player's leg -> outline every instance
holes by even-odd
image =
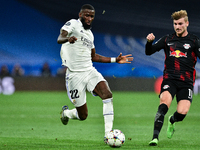
[[[88,111],[86,101],[86,82],[84,82],[85,77],[86,79],[87,73],[88,72],[82,73],[76,73],[70,72],[68,69],[66,76],[66,87],[68,96],[75,108],[71,109],[72,110],[68,109],[68,106],[64,106],[62,107],[61,116],[61,120],[64,125],[66,125],[67,124],[69,119],[73,119],[84,120],[86,119],[88,115]],[[69,78],[70,77],[72,78]]]
[[[152,141],[150,141],[149,145],[152,146],[156,146],[158,144],[159,134],[162,128],[164,121],[164,117],[168,110],[168,108],[169,108],[172,101],[172,97],[170,93],[167,91],[165,91],[161,93],[160,98],[160,104],[158,108],[158,110],[155,117],[154,124],[153,136]]]
[[[78,97],[74,98],[76,97],[73,97],[74,99],[70,101],[74,104],[75,108],[74,108],[70,110],[69,111],[68,106],[63,106],[61,114],[61,120],[64,125],[66,125],[67,124],[69,119],[73,119],[84,120],[87,118],[88,114],[88,110],[86,102],[86,93],[85,89],[80,92],[77,92],[76,96]]]
[[[88,115],[88,111],[86,103],[85,104],[79,107],[77,107],[73,109],[69,110],[68,107],[69,106],[64,106],[62,107],[61,116],[61,120],[64,125],[68,125],[67,124],[69,120],[69,119],[73,119],[84,120],[86,119]]]
[[[168,121],[167,133],[167,137],[171,139],[175,131],[175,122],[177,122],[182,121],[185,117],[187,113],[189,110],[191,104],[190,101],[186,100],[183,100],[179,101],[177,106],[177,110],[173,115],[169,116]]]
[[[158,110],[156,114],[154,123],[154,127],[153,140],[154,138],[158,139],[160,131],[161,131],[164,121],[164,117],[167,112],[169,107],[170,107],[172,101],[172,97],[170,93],[168,92],[170,91],[163,91],[165,92],[161,93],[160,98],[160,106],[159,104]]]
[[[105,134],[111,130],[112,130],[114,117],[113,106],[113,101],[112,94],[106,80],[104,78],[94,67],[88,75],[89,80],[87,86],[87,90],[93,94],[94,96],[98,96],[102,99],[103,103],[103,110],[104,120],[105,130]],[[105,137],[104,140],[105,142]]]
[[[62,107],[62,110],[60,114],[61,114],[60,118],[62,123],[65,125],[67,125],[70,118],[71,119],[79,119],[77,111],[75,108],[71,110],[70,111],[67,105],[66,105]]]
[[[113,101],[112,94],[108,85],[106,81],[102,81],[98,83],[95,88],[93,92],[95,93],[102,99],[103,103],[103,113],[104,117],[105,131],[105,136],[111,129],[112,131],[113,125],[114,116],[113,105]]]
[[[177,102],[178,102],[177,106],[177,110],[173,115],[169,116],[167,132],[167,136],[168,138],[172,138],[173,135],[175,130],[175,122],[178,122],[183,120],[187,114],[190,108],[192,100],[192,90],[188,89],[184,89],[180,90],[177,94]]]
[[[158,110],[155,117],[154,123],[153,136],[152,141],[149,142],[149,145],[152,146],[156,146],[158,144],[159,134],[162,128],[164,121],[165,114],[167,113],[172,101],[176,91],[175,87],[168,81],[163,80],[165,81],[162,82],[161,89],[160,100],[160,104],[158,108]]]
[[[82,105],[84,106],[77,107],[73,109],[69,110],[67,106],[67,108],[66,110],[65,108],[64,115],[65,116],[66,116],[71,119],[76,119],[85,120],[87,118],[88,114],[87,104]],[[65,107],[66,107],[66,106],[62,106]]]
[[[76,117],[77,119],[84,120],[86,119],[88,115],[88,110],[86,102],[85,104],[79,107],[76,107],[77,113],[76,114],[78,113],[78,116],[77,114]]]

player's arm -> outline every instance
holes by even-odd
[[[118,57],[107,57],[97,54],[95,48],[93,48],[92,51],[92,56],[91,54],[92,58],[92,61],[95,62],[110,63],[115,63],[113,62],[122,63],[120,64],[125,63],[131,63],[132,60],[133,62],[133,58],[132,56],[131,58],[132,54],[130,54],[122,56],[122,53],[120,53]]]
[[[62,44],[68,42],[70,42],[72,45],[77,39],[77,38],[73,36],[71,37],[67,37],[68,33],[67,31],[63,30],[61,30],[61,32],[59,36],[58,37],[57,42],[58,44]]]
[[[195,52],[199,59],[200,59],[200,39],[197,39],[195,43],[196,43],[196,47]]]
[[[149,33],[151,34],[148,34],[146,38],[147,40],[145,47],[145,53],[146,55],[150,55],[156,52],[157,51],[158,51],[164,48],[165,44],[164,37],[160,39],[154,44],[153,43],[154,39],[155,41],[155,37],[153,33]]]

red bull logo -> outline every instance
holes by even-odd
[[[187,52],[184,53],[179,50],[174,51],[170,52],[170,56],[173,56],[177,58],[182,57],[188,58],[187,57]]]

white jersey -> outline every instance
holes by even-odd
[[[92,68],[93,67],[91,55],[91,49],[95,48],[94,47],[94,38],[93,34],[90,29],[86,30],[84,28],[81,21],[79,20],[72,19],[67,22],[63,26],[60,30],[64,30],[68,32],[68,37],[75,36],[77,39],[78,40],[74,42],[76,43],[71,44],[68,42],[62,44],[60,54],[62,61],[62,65],[66,66],[67,67],[72,71],[86,71]]]

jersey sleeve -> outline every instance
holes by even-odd
[[[72,33],[75,28],[75,21],[77,20],[72,19],[68,21],[62,26],[61,31],[64,30],[68,32],[70,35],[71,31]]]
[[[165,42],[166,36],[165,36],[161,38],[156,42],[155,43],[154,45],[153,42],[148,42],[148,40],[145,46],[145,53],[146,55],[150,55],[156,52],[162,50],[160,49],[164,49],[165,45]]]
[[[196,42],[196,47],[195,52],[199,59],[200,59],[200,39],[197,39]]]
[[[90,49],[94,49],[95,47],[94,41],[94,37],[93,35],[93,39],[92,48]]]

